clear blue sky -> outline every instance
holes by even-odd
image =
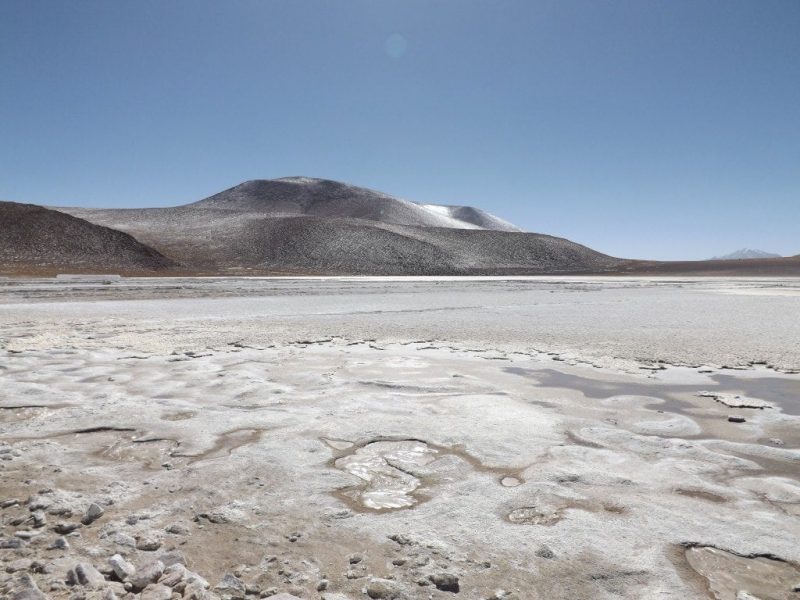
[[[408,0],[262,0],[1,0],[0,5],[0,198],[43,204],[123,207],[179,204],[194,201],[247,179],[305,175],[349,181],[418,201],[478,205],[530,230],[564,236],[620,257],[698,259],[747,245],[790,255],[800,253],[800,0],[550,0],[546,1]]]

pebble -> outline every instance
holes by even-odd
[[[68,534],[77,529],[81,526],[80,524],[71,522],[60,522],[55,525],[53,529],[57,533],[64,535]]]
[[[241,597],[245,597],[245,584],[237,577],[230,573],[226,573],[218,584],[213,588],[218,592],[222,592],[235,598]]]
[[[538,557],[547,559],[551,559],[555,558],[555,554],[549,547],[545,546],[541,546],[535,553]]]
[[[134,590],[142,590],[148,585],[157,581],[164,574],[164,564],[160,561],[156,560],[144,564],[136,568],[135,572],[129,580]]]
[[[731,415],[732,416],[728,416],[728,421],[734,423],[742,423],[747,422],[745,418],[741,416]]]
[[[173,550],[160,554],[159,560],[167,567],[177,564],[186,565],[186,560],[182,552],[178,550]]]
[[[69,549],[69,544],[66,538],[60,536],[55,539],[49,548],[52,549]]]
[[[390,580],[375,578],[368,583],[366,590],[368,596],[373,599],[388,599],[390,600],[403,597],[402,596],[396,583]]]
[[[109,564],[118,578],[122,581],[125,581],[129,579],[136,573],[136,569],[133,564],[127,561],[119,554],[114,554],[108,561]]]
[[[162,541],[158,538],[152,534],[144,534],[137,537],[135,548],[142,551],[154,551],[159,549],[162,545]]]
[[[168,533],[179,535],[185,535],[189,533],[189,529],[185,525],[178,523],[174,523],[165,528],[165,530]]]
[[[140,600],[170,600],[172,596],[172,590],[168,587],[158,583],[147,585],[147,587],[141,592]]]
[[[81,585],[93,589],[99,589],[103,587],[105,583],[105,579],[99,571],[90,564],[86,563],[79,563],[67,572],[67,583],[71,585]]]
[[[87,509],[81,521],[83,525],[89,525],[101,517],[104,513],[104,509],[97,504],[93,502]]]
[[[460,589],[458,577],[453,574],[445,572],[440,573],[436,573],[429,576],[430,581],[440,590],[449,592],[458,593]]]
[[[19,571],[27,571],[31,569],[32,561],[28,559],[22,558],[13,561],[7,564],[5,569],[7,573],[13,573]]]

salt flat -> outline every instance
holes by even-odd
[[[117,597],[266,597],[284,592],[303,598],[777,598],[797,598],[800,559],[800,281],[793,279],[516,278],[125,279],[101,282],[8,279],[0,283],[0,499],[3,515],[0,546],[7,595],[13,595],[14,571],[28,570],[43,593],[55,599],[116,593]],[[108,565],[115,553],[138,569],[132,573]]]

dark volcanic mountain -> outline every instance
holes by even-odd
[[[94,224],[58,211],[34,205],[0,201],[0,272],[52,272],[56,271],[129,272],[153,271],[175,266],[174,262],[125,233]]]
[[[561,238],[519,231],[515,226],[473,207],[416,204],[371,190],[332,181],[307,178],[288,178],[273,180],[250,181],[190,205],[167,208],[116,209],[57,208],[65,212],[104,226],[124,231],[179,263],[184,269],[228,274],[270,272],[357,274],[434,274],[596,272],[611,269],[621,261]]]

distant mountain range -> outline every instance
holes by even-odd
[[[745,261],[711,261],[671,262],[627,260],[609,256],[569,240],[538,233],[525,232],[505,220],[474,207],[416,203],[370,189],[329,180],[304,177],[248,181],[194,203],[175,207],[120,209],[49,207],[0,202],[0,273],[43,275],[70,272],[137,274],[232,275],[307,274],[375,275],[650,274],[800,274],[800,258],[761,258]]]
[[[752,259],[775,258],[781,258],[780,254],[771,253],[756,249],[743,248],[725,255],[712,257],[710,260],[735,260]]]

